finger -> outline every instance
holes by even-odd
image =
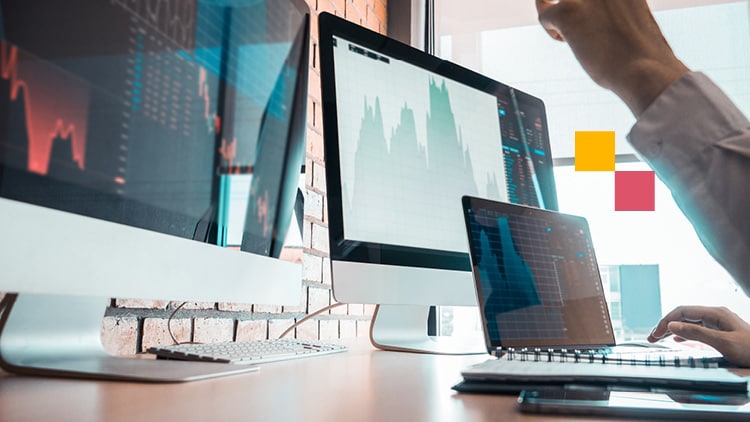
[[[719,349],[726,343],[726,337],[729,333],[694,324],[681,322],[671,322],[668,326],[669,330],[673,332],[677,336],[683,339],[698,341]]]
[[[703,320],[703,316],[708,308],[707,307],[693,306],[679,306],[674,309],[663,317],[657,324],[653,330],[649,338],[661,339],[673,334],[668,330],[667,326],[670,322],[679,321],[701,322]]]
[[[677,308],[681,310],[680,319],[682,321],[701,324],[709,328],[727,331],[736,329],[742,322],[736,314],[724,307],[715,307],[690,306]]]
[[[536,0],[536,5],[537,9],[540,13],[550,7],[552,7],[557,4],[559,4],[560,0]]]
[[[657,333],[657,328],[659,327],[655,327],[647,338],[648,341],[652,343],[658,342],[658,341],[668,337],[672,335],[670,331],[666,329]]]
[[[723,330],[728,329],[731,325],[729,322],[733,314],[728,309],[724,308],[697,306],[679,306],[664,316],[654,329],[653,334],[657,337],[663,334],[667,329],[667,324],[673,321],[689,322],[690,323],[703,325],[712,328]]]
[[[554,39],[560,41],[564,41],[563,37],[557,28],[547,19],[545,17],[548,13],[549,9],[554,7],[560,3],[560,0],[536,0],[536,5],[540,22],[549,35]]]

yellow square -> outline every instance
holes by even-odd
[[[607,132],[575,132],[575,171],[615,171],[615,131]]]

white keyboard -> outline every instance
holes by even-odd
[[[255,364],[343,352],[347,350],[346,346],[315,341],[282,338],[278,339],[261,340],[249,342],[236,342],[209,344],[187,344],[153,347],[149,348],[147,352],[157,355],[157,358],[226,363],[237,364]]]

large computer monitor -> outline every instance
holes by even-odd
[[[449,353],[487,352],[478,335],[474,344],[462,339],[458,342],[427,337],[427,315],[431,305],[477,305],[470,269],[467,238],[463,224],[461,197],[465,194],[552,209],[558,208],[544,105],[540,99],[326,13],[319,17],[324,136],[333,294],[341,302],[378,304],[371,328],[371,339],[376,346],[389,349]]]
[[[105,307],[112,297],[192,301],[291,304],[300,302],[301,265],[277,260],[292,215],[305,149],[309,40],[309,9],[303,0],[68,1],[1,0],[0,15],[0,291],[8,293],[0,322],[0,365],[16,372],[179,382],[238,371],[222,365],[112,358],[104,353],[99,338]],[[230,244],[228,223],[231,212],[243,212],[237,240]],[[238,187],[244,186],[244,205],[237,207]]]

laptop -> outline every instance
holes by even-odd
[[[678,343],[668,346],[638,342],[617,345],[588,225],[585,218],[537,208],[466,196],[461,199],[469,243],[470,255],[486,344],[489,353],[509,359],[561,360],[642,364],[669,366],[717,366],[724,361],[718,351],[681,347]]]

